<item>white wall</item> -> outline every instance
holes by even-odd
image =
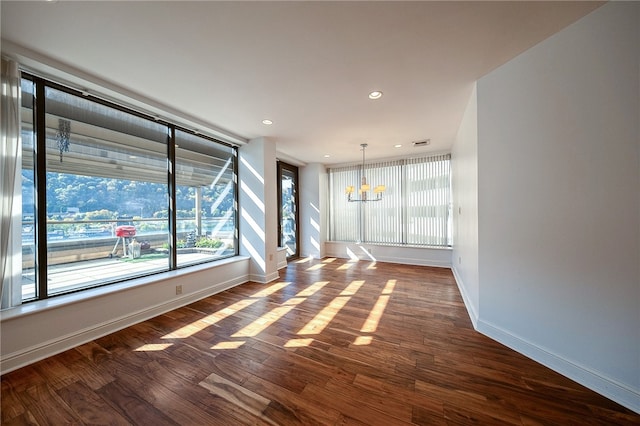
[[[479,310],[478,241],[478,154],[477,146],[478,142],[477,121],[477,91],[475,85],[466,108],[452,151],[452,183],[453,201],[452,205],[453,223],[453,249],[451,259],[452,269],[474,326],[477,324]]]
[[[39,301],[0,311],[0,375],[131,325],[251,280],[261,282],[267,282],[278,278],[277,265],[277,214],[275,144],[268,139],[257,139],[240,148],[240,184],[241,213],[240,228],[241,251],[252,257],[240,256],[215,262],[132,280],[121,283]],[[176,295],[177,284],[182,285],[182,294]]]
[[[239,200],[239,210],[240,254],[251,257],[250,268],[250,280],[263,283],[269,282],[278,278],[278,240],[277,229],[278,219],[276,146],[274,141],[267,138],[257,138],[239,148],[238,182]]]
[[[137,323],[248,281],[249,273],[249,259],[245,257],[236,257],[213,263],[200,265],[160,274],[35,302],[0,311],[0,375]],[[182,295],[176,295],[177,284],[182,285]]]
[[[313,163],[299,168],[299,201],[300,239],[299,244],[301,257],[306,257],[321,258],[325,256],[325,244],[327,232],[327,201],[328,197],[327,188],[327,183],[328,179],[326,169],[322,164],[317,163]]]
[[[605,5],[481,79],[477,85],[478,110],[479,308],[480,319],[478,329],[640,413],[640,138],[639,125],[640,3],[613,2]]]
[[[451,268],[451,250],[447,248],[428,248],[412,247],[379,245],[368,243],[355,243],[331,241],[325,242],[326,256],[346,259],[374,261],[404,264]]]

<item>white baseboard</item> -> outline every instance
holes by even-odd
[[[451,263],[447,261],[443,261],[434,259],[423,258],[408,258],[398,257],[384,256],[380,256],[375,260],[382,262],[401,264],[410,265],[421,266],[434,267],[447,268],[451,268]]]
[[[268,274],[249,274],[249,281],[265,284],[269,283],[280,278],[278,271]]]
[[[598,372],[593,371],[564,358],[488,322],[480,319],[474,305],[471,303],[462,279],[456,268],[451,267],[468,314],[476,330],[490,338],[501,343],[510,348],[592,390],[640,414],[640,393]]]
[[[471,302],[467,293],[464,284],[460,275],[455,267],[451,267],[451,269],[457,284],[459,290],[466,308],[468,314],[475,330],[478,328],[478,314],[474,306]]]
[[[283,268],[287,267],[287,247],[278,247],[277,252],[277,270],[283,269]]]
[[[523,339],[501,328],[479,319],[476,330],[481,333],[528,357],[537,362],[604,396],[633,411],[640,414],[640,393],[600,373],[575,363]]]
[[[435,267],[451,268],[451,248],[437,248],[402,246],[392,246],[378,245],[367,243],[355,243],[331,241],[327,241],[324,245],[326,256],[347,259],[357,259],[367,261],[375,261],[400,264]]]
[[[0,361],[0,374],[4,374],[86,343],[122,329],[194,302],[236,286],[248,281],[248,276],[242,276],[192,293],[186,294],[181,297],[130,314],[113,320],[80,330],[71,334],[59,337],[25,349],[17,352],[4,355]]]

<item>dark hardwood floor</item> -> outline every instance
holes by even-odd
[[[2,376],[2,425],[31,424],[246,425],[395,425],[486,424],[543,425],[640,424],[640,416],[481,335],[473,330],[451,272],[445,269],[330,259],[294,262],[281,271],[281,280],[267,285],[247,283]]]

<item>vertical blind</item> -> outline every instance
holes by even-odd
[[[364,172],[361,165],[329,169],[330,207],[330,239],[334,241],[361,242],[395,245],[428,246],[446,247],[451,245],[450,220],[450,154],[366,164]],[[363,173],[372,188],[378,185],[387,185],[381,201],[348,202],[344,189],[350,185],[359,187]]]

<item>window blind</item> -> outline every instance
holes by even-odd
[[[355,202],[348,202],[344,189],[351,184],[359,188],[363,173],[362,166],[352,166],[329,169],[330,207],[329,221],[330,227],[329,238],[334,241],[361,242],[394,245],[429,246],[450,247],[450,192],[450,154],[372,163],[365,165],[364,174],[372,188],[380,184],[386,185],[386,190],[381,201]]]

